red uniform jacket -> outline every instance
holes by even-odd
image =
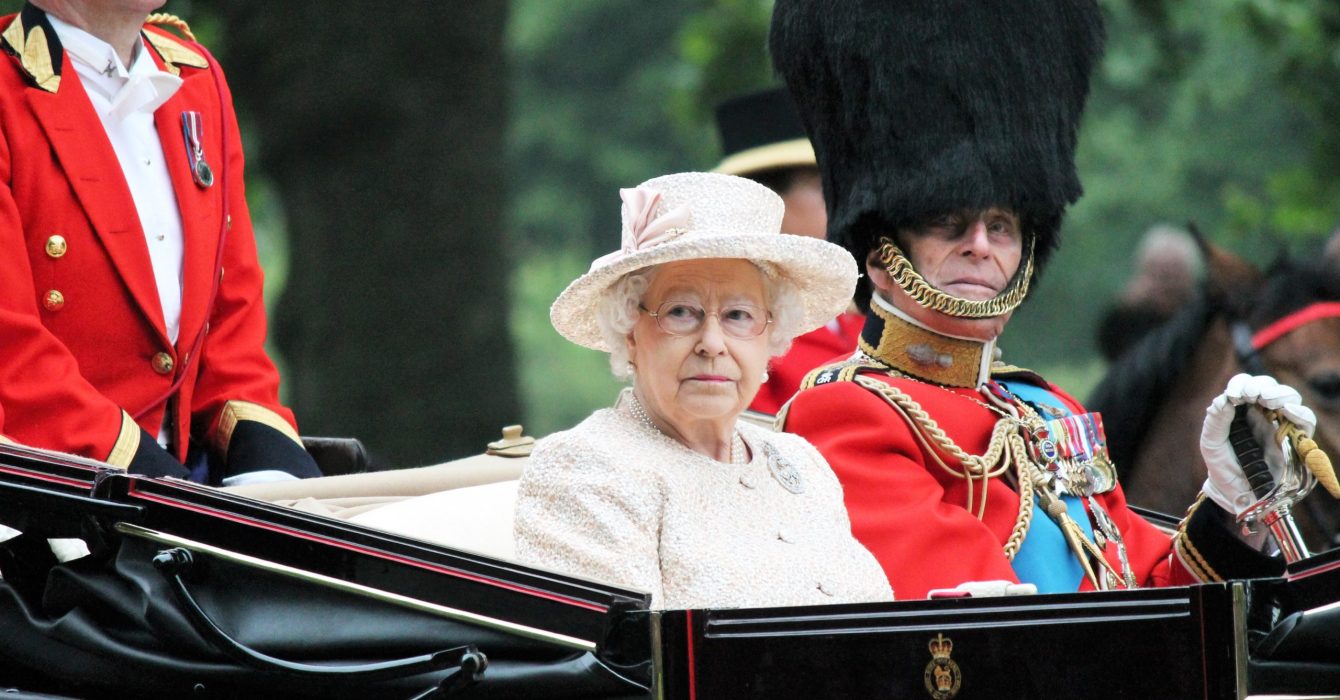
[[[929,458],[908,423],[883,398],[851,381],[836,381],[799,392],[789,408],[784,428],[810,440],[827,460],[842,483],[855,537],[879,559],[898,598],[924,598],[932,588],[950,588],[971,580],[1018,580],[1002,549],[1015,523],[1019,505],[1018,493],[997,477],[988,483],[985,514],[981,521],[967,509],[967,482],[943,470]],[[970,454],[984,454],[997,416],[979,402],[976,390],[956,389],[878,373],[870,373],[914,398],[958,446]],[[1157,586],[1195,583],[1199,580],[1173,553],[1170,537],[1130,511],[1119,487],[1097,497],[1123,534],[1133,572],[1140,584]],[[1109,544],[1106,558],[1120,571],[1115,545]],[[1084,412],[1075,401],[1057,391],[1078,412]],[[1048,517],[1037,509],[1034,518]],[[1092,589],[1087,578],[1081,589]]]
[[[796,393],[806,375],[815,368],[841,357],[848,356],[855,350],[864,320],[863,316],[853,313],[843,313],[835,319],[838,328],[836,332],[826,325],[796,338],[786,354],[773,360],[769,366],[769,380],[762,385],[750,406],[751,410],[773,415]]]
[[[0,402],[7,410],[6,433],[17,441],[129,466],[151,449],[143,437],[157,435],[170,402],[154,402],[182,375],[170,427],[177,460],[185,458],[189,437],[224,454],[238,429],[264,442],[285,441],[280,453],[253,445],[238,453],[293,456],[298,440],[293,416],[278,400],[279,375],[263,349],[266,330],[261,277],[243,186],[243,153],[229,93],[220,73],[211,70],[202,52],[156,27],[145,26],[146,47],[160,67],[178,73],[185,83],[154,115],[182,217],[184,250],[180,331],[175,346],[167,337],[147,246],[130,192],[113,149],[68,57],[41,12],[28,5],[20,15],[1,19],[3,55],[0,68]],[[202,115],[204,159],[230,186],[199,187],[193,180],[181,120],[188,109]],[[230,224],[220,270],[215,262],[225,212],[221,193],[228,190]],[[285,468],[284,464],[230,466],[231,472]],[[208,333],[196,357],[187,355],[202,328]],[[208,305],[216,278],[223,278],[212,306]]]

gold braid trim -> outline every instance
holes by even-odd
[[[1022,544],[1030,527],[1033,514],[1034,487],[1033,480],[1028,478],[1027,469],[1023,460],[1016,460],[1016,475],[1019,485],[1019,499],[1020,503],[1015,525],[1003,548],[1004,553],[1008,560],[1012,561]],[[1016,454],[1022,454],[1025,447],[1021,438],[1017,433],[1010,436],[1011,447],[1016,450]],[[1018,445],[1012,444],[1018,440]]]
[[[51,48],[44,29],[40,26],[34,27],[26,33],[20,16],[16,16],[1,36],[19,58],[22,68],[33,80],[37,87],[51,93],[57,92],[61,78],[55,71],[59,66],[60,56],[51,56]]]
[[[914,399],[898,389],[874,378],[858,376],[853,381],[882,398],[900,414],[913,429],[912,433],[941,470],[967,482],[967,509],[980,520],[984,518],[986,503],[986,486],[990,478],[1004,474],[1013,466],[1019,481],[1019,511],[1012,531],[1003,548],[1004,555],[1012,561],[1025,537],[1030,526],[1033,513],[1033,487],[1026,447],[1017,430],[1018,424],[1005,417],[995,423],[986,453],[979,456],[969,454],[956,444]],[[976,500],[974,483],[977,479],[981,481],[980,505],[973,506]],[[941,455],[951,457],[958,462],[960,468],[951,467]]]
[[[273,428],[301,446],[303,441],[291,424],[277,413],[261,405],[239,400],[229,400],[220,413],[211,441],[222,457],[226,459],[233,432],[241,421],[253,421]]]
[[[145,21],[146,24],[162,25],[171,26],[180,32],[184,37],[193,42],[197,42],[196,38],[185,21],[174,15],[169,13],[153,13],[148,16]]]
[[[1207,496],[1202,492],[1193,504],[1188,508],[1173,537],[1174,550],[1187,569],[1199,580],[1206,583],[1223,581],[1222,577],[1212,568],[1186,535],[1186,527],[1194,512],[1204,503]]]
[[[127,469],[133,460],[138,449],[141,436],[141,429],[137,422],[125,411],[121,410],[122,425],[117,438],[104,462],[123,469]]]
[[[933,287],[917,272],[898,246],[888,236],[879,239],[879,259],[892,278],[916,303],[926,308],[959,318],[989,318],[999,316],[1013,310],[1021,303],[1027,294],[1033,271],[1033,242],[1030,238],[1026,260],[1020,274],[1016,274],[1008,288],[989,300],[969,300],[953,296]]]

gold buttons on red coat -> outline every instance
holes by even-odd
[[[42,302],[44,308],[49,311],[58,311],[64,306],[65,302],[63,294],[58,290],[53,289],[46,292],[43,297]]]
[[[45,244],[45,252],[51,258],[56,259],[61,257],[67,252],[68,246],[66,241],[61,235],[57,234],[49,237]]]
[[[165,352],[157,352],[151,359],[151,364],[155,372],[164,375],[170,374],[174,370],[175,363],[171,355]]]

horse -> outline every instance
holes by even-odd
[[[1115,361],[1086,404],[1103,415],[1110,454],[1130,504],[1170,514],[1181,514],[1194,500],[1206,476],[1198,445],[1206,408],[1236,373],[1268,374],[1299,391],[1305,404],[1317,414],[1316,442],[1329,455],[1340,456],[1340,260],[1325,258],[1302,262],[1282,257],[1265,271],[1197,236],[1208,270],[1197,295],[1163,325],[1150,333]],[[1340,545],[1340,503],[1318,488],[1292,510],[1308,547],[1315,553]]]

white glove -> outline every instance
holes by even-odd
[[[1200,449],[1208,470],[1208,476],[1202,488],[1202,492],[1227,512],[1239,515],[1258,500],[1251,488],[1229,440],[1230,427],[1238,405],[1258,404],[1264,408],[1277,410],[1311,437],[1315,429],[1316,419],[1312,410],[1302,405],[1299,393],[1289,386],[1280,384],[1272,377],[1239,374],[1230,379],[1223,394],[1215,398],[1207,409],[1200,441]],[[1266,459],[1274,478],[1280,479],[1280,462],[1274,459]],[[1263,445],[1268,456],[1272,452],[1271,445]]]

